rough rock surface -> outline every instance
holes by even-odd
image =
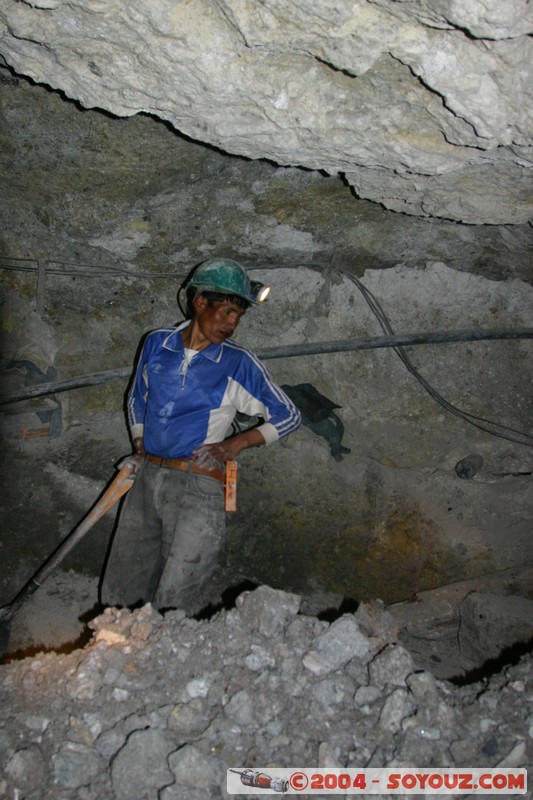
[[[339,462],[333,458],[328,441],[305,426],[279,446],[246,451],[240,460],[239,511],[228,519],[228,537],[222,558],[230,576],[225,587],[247,580],[306,595],[323,590],[360,601],[379,597],[386,603],[400,602],[418,592],[532,561],[531,513],[533,449],[483,432],[443,409],[414,379],[391,348],[381,350],[273,360],[268,363],[277,382],[293,386],[306,382],[343,407],[338,412],[345,428],[341,443],[352,450]],[[121,409],[126,381],[83,390],[61,395],[65,419],[73,422],[59,437],[23,440],[21,430],[42,424],[34,413],[0,419],[5,442],[0,472],[4,477],[0,506],[3,513],[1,591],[7,603],[91,505],[115,471],[114,466],[130,447]],[[130,364],[140,336],[149,328],[172,321],[174,296],[165,284],[156,296],[121,283],[93,282],[93,294],[80,297],[75,281],[60,294],[51,278],[49,314],[45,321],[29,313],[29,302],[6,303],[2,309],[6,342],[27,331],[33,318],[36,338],[44,346],[46,330],[58,351],[56,364],[64,377]],[[533,287],[520,281],[491,281],[451,269],[442,262],[430,262],[422,269],[366,270],[360,283],[375,296],[397,332],[532,327]],[[336,272],[302,268],[253,271],[253,276],[270,284],[275,301],[250,313],[241,324],[237,340],[258,352],[271,346],[375,337],[381,333],[379,322],[349,275]],[[527,433],[532,415],[532,342],[525,340],[410,347],[410,358],[426,380],[459,408]],[[110,532],[108,520],[98,525],[67,565],[98,576]],[[457,464],[474,454],[484,461],[481,469],[471,479],[457,475]],[[107,402],[108,418],[101,412]]]
[[[532,50],[533,11],[527,0],[447,2],[432,0],[405,3],[394,0],[291,1],[266,0],[259,5],[248,0],[172,2],[168,0],[105,0],[37,0],[33,2],[7,2],[0,11],[0,52],[16,72],[58,89],[87,108],[98,107],[121,117],[146,112],[166,121],[191,138],[246,157],[344,175],[359,195],[404,213],[476,223],[524,223],[531,218]]]
[[[78,307],[72,291],[83,287],[84,307],[124,312],[134,322],[140,306],[159,308],[169,294],[174,303],[176,280],[193,265],[221,251],[246,265],[292,266],[307,263],[326,271],[333,263],[359,275],[363,268],[388,268],[398,263],[417,268],[429,258],[494,280],[515,277],[532,283],[531,257],[533,230],[530,225],[470,225],[397,213],[357,196],[341,177],[227,155],[176,134],[168,124],[145,114],[119,119],[96,109],[85,110],[62,95],[12,73],[0,61],[0,167],[5,175],[0,196],[0,216],[4,222],[0,237],[1,258],[49,259],[41,304],[46,309],[52,295],[63,294],[61,321]],[[35,279],[26,273],[25,292],[34,293]],[[24,295],[19,272],[15,296]],[[147,276],[156,272],[160,277],[148,283]]]
[[[533,642],[533,600],[516,596],[503,597],[494,595],[471,592],[460,605],[460,625],[458,633],[458,644],[465,658],[475,660],[496,658],[507,648],[523,643]]]
[[[533,660],[529,657],[488,680],[460,688],[416,668],[408,651],[394,641],[387,614],[365,606],[330,623],[298,613],[299,597],[264,586],[238,597],[236,607],[209,620],[189,619],[179,610],[161,616],[148,605],[134,613],[109,609],[93,622],[95,637],[87,647],[66,655],[44,654],[0,667],[0,797],[65,800],[70,798],[124,800],[158,797],[162,800],[226,798],[226,769],[243,767],[340,766],[355,767],[406,766],[449,766],[523,767],[533,759]]]

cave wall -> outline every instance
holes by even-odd
[[[194,264],[219,252],[237,259],[273,286],[272,301],[246,315],[238,339],[259,350],[272,345],[379,336],[380,327],[350,276],[357,277],[376,295],[397,332],[531,327],[530,225],[477,225],[399,214],[357,197],[341,177],[232,156],[176,134],[167,124],[146,114],[123,118],[83,108],[3,67],[0,94],[3,122],[0,144],[6,186],[0,204],[6,223],[1,236],[2,368],[22,353],[60,378],[132,364],[140,337],[149,329],[179,319],[175,293],[183,276]],[[391,603],[420,590],[531,560],[531,447],[485,434],[440,407],[406,371],[392,349],[274,360],[268,364],[280,384],[310,383],[341,406],[338,414],[345,427],[342,443],[351,450],[336,462],[326,440],[304,427],[286,444],[242,455],[240,511],[229,520],[230,535],[220,568],[228,583],[248,579],[304,593],[324,591],[361,599],[377,595]],[[5,522],[3,591],[6,600],[84,513],[129,445],[122,412],[126,381],[114,381],[61,395],[62,428],[58,437],[24,438],[23,432],[46,427],[32,407],[1,415],[4,440],[2,516]],[[475,414],[517,429],[527,429],[531,418],[531,344],[526,341],[414,347],[409,353],[423,374],[448,400]],[[111,521],[73,557],[74,568],[98,574],[111,528]],[[454,466],[473,453],[482,458],[482,468],[470,479],[460,478]]]
[[[228,584],[242,579],[311,594],[319,590],[358,599],[377,596],[390,603],[410,597],[412,593],[531,561],[531,448],[504,437],[516,433],[487,425],[504,439],[482,431],[442,408],[406,369],[392,348],[268,360],[277,382],[290,385],[310,383],[341,407],[336,411],[345,431],[334,443],[305,425],[285,443],[241,455],[239,511],[227,519],[230,533],[221,566]],[[89,506],[129,446],[122,410],[126,379],[58,395],[63,409],[63,431],[56,439],[23,440],[23,431],[41,425],[36,415],[24,405],[25,413],[5,415],[2,428],[12,462],[3,461],[10,491],[4,496],[5,542],[22,540],[37,565]],[[460,330],[466,328],[530,327],[533,288],[520,280],[496,281],[455,271],[442,262],[427,262],[416,270],[400,264],[390,269],[366,270],[360,281],[377,298],[396,331]],[[252,269],[252,276],[272,284],[272,301],[247,313],[236,339],[260,352],[268,346],[367,338],[381,334],[377,320],[348,273],[309,267]],[[519,341],[468,342],[409,347],[409,355],[426,380],[459,409],[526,431],[531,417],[531,342]],[[58,349],[55,360],[60,377],[132,360],[139,338],[161,320],[162,308],[133,323],[128,314],[134,307],[118,301],[112,315],[93,318],[86,308],[63,310],[62,322],[40,322],[55,337]],[[98,573],[105,553],[106,537],[87,542],[75,560],[74,566]],[[111,335],[114,326],[126,326],[131,334],[122,351]],[[480,465],[471,474],[457,467],[474,453]],[[17,307],[21,320],[29,301],[15,303],[11,295],[5,307]],[[10,555],[20,574],[20,549]],[[350,451],[337,453],[335,443]]]

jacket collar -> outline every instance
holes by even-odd
[[[163,341],[162,346],[166,349],[176,352],[183,353],[184,349],[183,341],[181,336],[181,332],[189,323],[188,319],[175,327]],[[224,346],[224,342],[221,345],[211,344],[202,351],[198,351],[198,355],[203,356],[214,362],[218,363],[221,359]]]

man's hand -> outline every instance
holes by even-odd
[[[132,468],[131,476],[134,477],[144,462],[145,456],[134,454],[130,454],[132,455],[127,456],[118,463],[117,467],[119,470],[126,466],[131,466]]]
[[[219,470],[223,469],[225,461],[228,460],[225,449],[219,444],[212,444],[210,445],[203,445],[193,452],[192,457],[193,461],[200,467],[207,470]]]
[[[201,467],[207,469],[222,469],[226,461],[234,459],[241,451],[250,447],[257,447],[265,444],[265,441],[261,433],[255,429],[251,429],[230,438],[222,442],[202,445],[193,452],[192,457],[195,462]]]
[[[136,438],[133,442],[133,452],[131,455],[127,456],[118,464],[118,468],[120,469],[129,464],[132,468],[132,478],[136,473],[144,462],[147,454],[144,447],[143,438]]]

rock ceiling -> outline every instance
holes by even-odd
[[[86,108],[98,108],[124,118],[144,111],[169,123],[182,134],[235,155],[343,175],[358,196],[406,214],[478,224],[517,225],[531,220],[532,117],[533,5],[523,0],[298,0],[87,0],[3,0],[0,16],[0,53],[15,72],[62,91]]]

